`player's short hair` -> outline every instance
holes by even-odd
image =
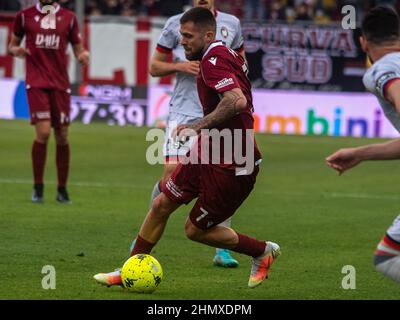
[[[210,10],[202,7],[194,7],[184,13],[180,20],[180,24],[184,24],[188,22],[192,22],[198,27],[204,30],[216,32],[216,21],[214,16]]]
[[[400,38],[400,20],[398,15],[396,11],[390,7],[386,6],[378,6],[373,8],[368,12],[363,20],[362,25],[362,32],[367,41],[377,44],[380,44],[397,40]]]

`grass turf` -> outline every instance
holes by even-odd
[[[92,278],[93,274],[112,270],[123,263],[128,254],[131,239],[135,236],[145,215],[152,187],[162,172],[162,166],[148,166],[145,157],[146,148],[151,144],[145,141],[146,128],[110,127],[101,124],[85,125],[73,124],[70,133],[72,156],[69,189],[73,205],[62,205],[55,202],[56,177],[53,138],[49,145],[45,179],[45,204],[37,205],[30,203],[31,181],[30,151],[34,129],[25,121],[11,121],[1,120],[0,125],[0,270],[1,277],[0,299],[273,299],[400,299],[399,286],[375,271],[372,264],[372,255],[377,243],[396,215],[400,198],[395,172],[399,171],[400,161],[365,163],[340,177],[325,165],[324,157],[342,146],[354,146],[377,141],[373,140],[308,136],[288,136],[258,135],[257,139],[264,158],[254,191],[233,218],[233,226],[239,231],[259,238],[277,241],[281,246],[283,254],[273,266],[269,280],[256,289],[247,289],[250,261],[248,257],[235,254],[240,263],[239,269],[220,269],[212,265],[214,249],[185,239],[183,228],[190,206],[180,208],[171,218],[163,238],[153,252],[164,268],[164,279],[158,290],[151,295],[140,295],[131,293],[118,287],[106,288],[98,285]],[[50,264],[56,268],[56,290],[42,289],[42,267]],[[356,290],[344,290],[341,285],[344,275],[341,271],[346,264],[356,268]]]

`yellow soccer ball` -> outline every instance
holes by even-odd
[[[151,293],[155,291],[161,282],[163,277],[163,271],[161,265],[155,258],[150,255],[146,254],[137,254],[137,255],[130,257],[124,264],[121,270],[121,275],[123,286],[127,289],[134,292],[141,293]]]

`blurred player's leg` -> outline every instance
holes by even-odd
[[[235,268],[239,266],[239,264],[237,260],[232,257],[228,249],[226,249],[216,248],[216,253],[213,260],[215,266],[225,267],[230,268]],[[231,218],[228,218],[228,219],[221,223],[220,226],[231,228]]]
[[[51,122],[46,120],[35,123],[35,129],[36,135],[32,147],[31,155],[32,159],[32,163],[34,182],[34,188],[32,196],[32,202],[39,203],[43,202],[44,176],[45,165],[47,153],[47,145],[51,130]]]
[[[378,245],[374,257],[374,263],[377,270],[386,276],[394,280],[395,281],[400,282],[400,215],[394,221],[391,227],[387,231],[387,232],[381,241]]]
[[[65,126],[55,129],[56,145],[56,161],[57,173],[58,181],[57,194],[56,200],[61,203],[70,203],[70,199],[66,188],[68,179],[70,158],[70,147],[68,141],[68,127]]]

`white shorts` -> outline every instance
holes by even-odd
[[[192,146],[197,137],[192,137],[186,142],[182,145],[176,144],[171,137],[171,135],[176,126],[182,124],[189,124],[194,122],[200,119],[199,117],[195,117],[173,112],[169,112],[166,130],[165,135],[165,142],[163,148],[163,153],[164,157],[170,157],[185,156]]]
[[[395,241],[400,243],[400,214],[394,221],[391,227],[387,230],[387,234]]]

